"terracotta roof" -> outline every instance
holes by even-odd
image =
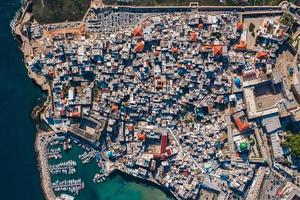
[[[145,141],[146,139],[146,135],[142,133],[138,133],[137,135],[139,140]]]
[[[259,51],[258,53],[257,51],[256,57],[260,59],[263,59],[268,57],[268,52],[264,51]]]
[[[79,113],[81,112],[75,111],[71,113],[71,117],[80,117],[81,114]]]
[[[208,44],[205,44],[204,48],[206,49],[204,50],[207,50],[212,48],[212,46]]]
[[[201,23],[202,24],[198,24],[198,28],[200,29],[204,28],[203,24]]]
[[[178,54],[178,48],[174,47],[171,49],[172,53],[176,54],[177,52]]]
[[[165,132],[162,136],[161,141],[161,152],[159,153],[163,154],[167,151],[166,150],[168,140],[168,136]]]
[[[238,31],[242,31],[243,29],[243,23],[242,22],[238,22],[236,25],[236,27]]]
[[[223,55],[223,46],[217,45],[218,46],[213,46],[213,55],[215,56],[219,55],[219,56]]]
[[[240,118],[236,118],[235,121],[236,124],[239,131],[241,132],[247,130],[250,126],[248,122],[242,122]]]
[[[190,41],[192,42],[196,42],[197,40],[197,35],[195,31],[192,31],[190,34]]]
[[[144,47],[144,42],[138,42],[135,47],[135,49],[134,47],[135,52],[139,52],[139,53],[143,51]]]
[[[235,49],[240,50],[245,50],[247,46],[246,42],[242,40],[242,42],[241,40],[239,44],[235,46]]]
[[[112,111],[116,111],[120,108],[116,105],[112,105],[112,109],[111,107]]]
[[[132,36],[136,37],[141,36],[143,36],[143,31],[142,27],[137,27],[133,29],[132,32]]]

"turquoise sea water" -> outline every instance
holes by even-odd
[[[95,199],[102,200],[153,200],[151,199],[160,200],[165,200],[172,199],[160,190],[153,186],[145,185],[145,183],[135,180],[135,181],[129,176],[125,176],[119,173],[116,173],[107,179],[107,180],[100,183],[94,183],[93,178],[95,174],[100,172],[100,169],[97,165],[95,159],[91,159],[91,163],[83,164],[77,156],[85,151],[81,147],[77,146],[73,143],[73,148],[67,152],[62,152],[63,158],[58,160],[50,159],[49,164],[56,164],[64,161],[73,160],[77,161],[77,168],[76,166],[77,173],[73,175],[53,175],[52,177],[53,181],[59,180],[70,179],[77,179],[81,178],[85,184],[85,189],[79,193],[79,195],[75,198],[78,200],[91,200]],[[60,147],[62,150],[63,148],[61,145]]]
[[[0,188],[1,200],[40,200],[44,199],[40,184],[40,180],[34,148],[34,139],[36,131],[34,121],[31,120],[30,115],[33,108],[36,104],[41,103],[44,96],[39,87],[34,84],[28,77],[22,59],[22,54],[18,47],[18,43],[13,37],[10,30],[9,23],[20,6],[20,0],[0,0],[0,136]],[[158,189],[144,184],[133,181],[129,178],[125,178],[119,175],[110,178],[105,182],[95,185],[90,179],[90,183],[86,183],[86,188],[77,199],[82,200],[96,200],[100,199],[123,200],[138,200],[142,199],[146,200],[150,199],[161,200],[168,199],[166,195]],[[88,180],[93,177],[94,173],[95,167],[81,169],[78,175]]]

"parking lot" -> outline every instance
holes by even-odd
[[[138,23],[145,14],[137,13],[132,13],[115,11],[111,9],[91,9],[89,13],[87,15],[85,19],[87,26],[89,32],[98,32],[115,30],[120,28],[121,27],[127,27]]]

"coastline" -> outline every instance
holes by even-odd
[[[47,170],[47,161],[45,162],[42,161],[42,158],[45,153],[45,150],[41,143],[41,142],[40,138],[44,136],[49,136],[51,133],[42,132],[38,130],[36,135],[35,144],[35,148],[38,166],[38,168],[40,172],[41,186],[46,200],[54,200],[56,197],[52,189],[51,188],[51,178],[49,173]],[[44,157],[47,159],[45,156]]]
[[[28,18],[30,17],[28,12],[27,13],[28,6],[29,8],[30,1],[26,1],[22,7],[18,12],[20,13],[19,16],[14,16],[17,17],[13,19],[12,29],[12,33],[17,40],[20,44],[20,48],[23,53],[24,64],[27,70],[29,78],[35,80],[36,84],[40,86],[42,90],[47,91],[48,91],[48,97],[50,93],[50,85],[46,82],[45,78],[32,72],[27,63],[29,57],[30,58],[33,51],[31,47],[30,48],[30,43],[27,37],[23,35],[21,29],[23,24],[29,20]]]
[[[30,42],[27,37],[22,34],[22,25],[26,19],[26,15],[29,1],[27,1],[24,9],[23,7],[21,11],[21,16],[16,22],[13,27],[13,33],[15,37],[20,43],[20,49],[22,50],[24,59],[24,63],[28,73],[28,77],[35,81],[36,85],[40,86],[43,91],[48,91],[47,98],[42,107],[41,108],[35,107],[32,113],[35,113],[36,119],[42,119],[43,111],[47,104],[51,103],[51,87],[44,77],[33,72],[30,68],[28,64],[28,59],[30,59],[33,51],[30,45]],[[37,125],[37,131],[35,139],[35,148],[38,165],[39,173],[40,171],[41,186],[45,196],[46,200],[53,200],[57,197],[51,187],[51,178],[50,174],[48,170],[48,163],[47,156],[45,156],[48,143],[40,138],[50,138],[55,137],[55,131],[47,132],[42,132]],[[131,174],[127,173],[121,169],[114,169],[109,172],[108,176],[121,175],[125,179],[129,180],[133,180],[136,182],[141,183],[155,187],[159,189],[165,193],[168,197],[172,197],[174,199],[179,199],[169,188],[151,179],[135,176]]]
[[[20,30],[29,5],[29,1],[26,1],[18,11],[12,22],[11,27],[12,34],[17,41],[18,41],[20,50],[23,52],[23,61],[26,68],[28,77],[41,89],[48,92],[46,101],[44,102],[42,107],[36,112],[37,118],[41,118],[40,117],[41,112],[50,99],[50,86],[41,76],[35,75],[32,71],[28,66],[26,62],[26,56],[31,53],[26,50],[26,45],[30,45],[28,39],[24,36],[22,34]],[[42,166],[46,163],[43,163],[42,158],[45,153],[44,149],[40,143],[40,137],[43,136],[49,135],[49,133],[43,132],[40,131],[38,126],[36,125],[37,130],[35,135],[36,135],[34,143],[34,147],[36,154],[37,163],[40,176],[41,183],[41,187],[44,194],[45,200],[54,200],[56,197],[50,185],[51,181],[51,177],[47,170],[46,166]],[[37,106],[33,110],[34,110]]]
[[[47,156],[44,156],[46,147],[49,141],[47,141],[47,140],[55,138],[55,136],[52,131],[48,132],[38,131],[36,136],[35,143],[35,149],[37,156],[38,166],[39,172],[40,170],[41,186],[46,200],[53,200],[57,197],[56,196],[51,187],[51,177],[47,169],[48,163]],[[117,175],[120,175],[123,179],[128,181],[132,181],[156,188],[163,192],[167,195],[167,197],[177,200],[179,200],[179,198],[169,189],[163,185],[150,179],[141,177],[135,176],[124,171],[120,169],[114,168],[113,170],[108,173],[107,177],[113,177]],[[41,139],[41,138],[43,138],[43,143]]]
[[[119,169],[115,169],[109,173],[108,177],[112,177],[116,175],[119,175],[126,180],[132,181],[133,180],[135,182],[148,185],[156,188],[164,192],[167,196],[167,197],[171,197],[172,199],[179,200],[179,198],[169,189],[161,184],[158,183],[149,179],[147,179],[132,175],[125,172]]]
[[[22,33],[20,29],[21,29],[22,25],[26,19],[27,10],[29,5],[29,1],[27,1],[18,12],[20,13],[19,16],[14,16],[19,19],[14,19],[15,21],[12,27],[12,33],[19,44],[19,47],[23,53],[24,64],[28,73],[28,77],[33,80],[36,85],[40,87],[44,91],[48,91],[47,98],[42,107],[36,111],[36,119],[41,119],[43,110],[46,105],[50,101],[51,97],[50,98],[51,91],[50,86],[42,76],[37,75],[28,67],[27,63],[27,59],[31,53],[29,41]],[[45,147],[41,142],[41,137],[48,137],[54,133],[50,132],[42,132],[36,125],[37,129],[35,140],[35,148],[36,156],[38,167],[40,174],[41,186],[46,200],[54,200],[56,197],[51,187],[51,177],[47,169],[47,161],[42,160],[45,154]],[[167,196],[177,200],[178,198],[172,191],[160,184],[149,179],[146,179],[139,177],[134,176],[118,169],[115,169],[109,173],[108,176],[113,176],[118,174],[122,176],[125,180],[133,180],[137,182],[152,186],[164,192]],[[33,111],[38,107],[36,106]]]
[[[50,86],[43,77],[33,73],[27,64],[27,59],[32,52],[28,49],[30,45],[28,39],[24,36],[20,30],[25,18],[27,11],[29,1],[27,1],[18,12],[20,13],[19,17],[15,22],[12,27],[12,33],[14,37],[19,43],[19,47],[23,53],[24,64],[28,73],[27,74],[30,79],[34,81],[34,83],[42,89],[42,91],[47,91],[47,98],[42,107],[36,111],[36,119],[42,119],[42,112],[46,105],[50,100],[51,90]],[[45,147],[41,142],[41,137],[49,137],[53,136],[53,132],[46,132],[40,131],[38,125],[35,127],[37,128],[35,140],[35,149],[38,168],[40,176],[41,183],[41,187],[44,194],[45,200],[55,200],[56,196],[51,187],[51,177],[47,169],[48,161],[44,161],[43,158],[45,154]],[[148,179],[143,178],[132,175],[118,169],[113,169],[108,175],[108,177],[119,175],[126,180],[132,181],[133,180],[138,183],[140,183],[154,187],[164,192],[167,196],[177,200],[179,198],[170,190],[161,184]],[[34,111],[37,106],[32,110]]]

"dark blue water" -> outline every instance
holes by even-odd
[[[34,121],[30,117],[31,112],[35,105],[40,104],[45,97],[41,90],[33,81],[29,79],[23,61],[23,55],[18,47],[18,43],[14,38],[11,32],[9,24],[16,12],[21,7],[20,0],[0,0],[0,137],[0,200],[40,200],[44,199],[40,184],[39,174],[34,146],[34,142],[36,130]],[[164,193],[156,188],[135,182],[130,179],[119,176],[113,176],[107,181],[98,185],[86,184],[90,186],[80,197],[80,199],[88,200],[107,199],[129,200],[152,199],[169,199]],[[90,173],[83,173],[79,175],[89,177]]]
[[[40,184],[39,174],[36,161],[34,147],[34,139],[36,130],[34,122],[31,120],[30,115],[32,109],[38,102],[38,100],[41,96],[41,91],[28,77],[22,59],[22,53],[18,48],[18,44],[12,35],[10,29],[9,24],[15,13],[19,9],[20,5],[19,0],[0,0],[0,133],[1,137],[0,142],[0,189],[1,199],[6,200],[37,200],[44,199]]]

